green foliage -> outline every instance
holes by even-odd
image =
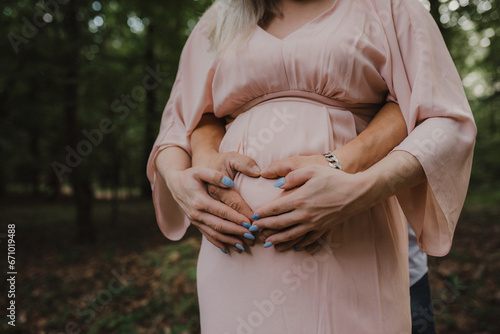
[[[122,185],[134,189],[146,183],[144,171],[147,153],[158,130],[159,120],[175,76],[181,49],[193,24],[209,5],[209,1],[109,1],[95,2],[87,0],[66,2],[56,1],[57,8],[45,7],[43,0],[32,6],[29,2],[10,0],[0,4],[0,18],[2,38],[0,61],[3,67],[0,78],[0,154],[4,163],[0,170],[0,194],[13,184],[25,184],[34,193],[55,194],[58,186],[51,164],[55,161],[65,164],[70,135],[77,135],[77,141],[88,140],[81,131],[98,129],[102,119],[111,119],[113,131],[103,135],[101,143],[92,147],[92,152],[83,159],[82,166],[90,170],[90,178],[96,188]],[[67,97],[66,88],[70,82],[78,84],[77,115],[78,133],[68,134],[67,120],[64,111]],[[168,77],[145,96],[142,84],[148,66],[168,73]],[[126,113],[116,112],[113,102],[122,100],[125,95],[135,96]],[[76,20],[76,31],[70,30],[70,23]],[[71,173],[64,173],[64,179],[67,183]],[[71,10],[73,4],[76,8],[75,18]]]
[[[210,4],[210,0],[186,1],[142,1],[134,0],[101,2],[89,0],[63,2],[54,8],[45,6],[43,1],[36,2],[34,6],[26,0],[5,0],[0,7],[0,19],[2,35],[0,61],[3,67],[0,78],[0,153],[3,162],[0,168],[0,196],[12,193],[13,188],[25,193],[58,195],[61,187],[51,164],[55,161],[66,164],[67,147],[70,143],[64,107],[67,103],[66,89],[69,83],[77,83],[78,90],[77,113],[77,142],[89,139],[81,132],[98,129],[103,118],[112,121],[113,131],[103,135],[101,143],[92,146],[92,151],[77,168],[85,168],[95,189],[125,187],[129,189],[148,189],[144,171],[147,155],[158,130],[160,116],[168,97],[177,69],[179,56],[186,38],[199,17]],[[464,80],[478,124],[479,133],[472,182],[473,187],[496,182],[500,173],[500,158],[494,153],[499,143],[499,112],[500,69],[497,59],[500,49],[499,0],[430,0],[428,4],[442,32]],[[157,65],[169,75],[157,87],[143,97],[139,93],[148,66],[154,69]],[[135,91],[137,100],[128,105],[123,101],[124,96],[132,96]],[[70,173],[63,173],[64,182],[69,182]],[[72,22],[76,22],[76,31],[69,30]],[[77,7],[72,14],[70,3]]]

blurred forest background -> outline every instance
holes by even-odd
[[[0,188],[1,250],[6,253],[7,224],[16,223],[17,315],[15,329],[7,324],[8,319],[2,316],[0,330],[21,333],[199,333],[195,284],[195,267],[200,235],[191,229],[185,241],[173,243],[164,238],[157,227],[150,198],[150,187],[145,175],[145,164],[158,130],[160,118],[174,80],[183,44],[199,17],[210,4],[210,0],[138,1],[49,0],[45,1],[3,0],[0,6]],[[500,0],[423,0],[439,26],[461,75],[477,122],[478,132],[470,190],[451,253],[446,258],[429,258],[430,274],[437,325],[440,333],[500,333],[500,291],[500,208],[500,62]],[[5,311],[7,293],[2,289],[0,303]],[[2,256],[2,268],[6,268],[6,259]]]

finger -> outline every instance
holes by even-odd
[[[275,234],[271,236],[266,239],[266,243],[271,243],[272,245],[276,245],[301,238],[302,237],[311,230],[311,226],[303,224],[299,224],[295,226]]]
[[[319,238],[318,237],[315,241],[308,245],[303,248],[308,252],[308,253],[313,254],[317,252],[322,248],[326,246],[326,243],[324,239],[327,238],[328,234],[328,232],[324,232]]]
[[[278,180],[275,185],[276,186],[280,184],[279,188],[286,190],[292,189],[300,186],[307,182],[310,178],[311,179],[317,170],[318,166],[309,166],[292,171],[283,179]]]
[[[210,228],[205,225],[202,223],[194,221],[190,222],[196,227],[197,227],[200,232],[204,235],[206,239],[225,253],[229,253],[230,247],[227,245],[217,240],[213,237],[212,238],[211,233],[213,236],[214,232],[209,230]]]
[[[312,255],[319,251],[321,248],[321,246],[318,241],[316,241],[311,244],[305,247],[304,246],[305,251]]]
[[[254,246],[255,242],[255,240],[251,240],[246,238],[244,238],[242,239],[245,244],[249,246]]]
[[[287,158],[285,159],[279,160],[272,163],[265,169],[261,171],[261,176],[265,178],[273,178],[282,177],[288,175],[289,173],[297,168],[295,161],[291,158]]]
[[[196,220],[200,220],[195,216],[202,212],[207,212],[225,220],[235,223],[234,226],[240,226],[244,223],[250,224],[250,219],[223,203],[210,197],[208,193],[203,193],[198,196],[193,205],[193,211],[190,216]]]
[[[300,241],[302,242],[297,243],[297,247],[305,248],[306,247],[316,242],[322,237],[327,234],[326,232],[318,231],[311,231]]]
[[[257,226],[259,230],[265,229],[282,230],[294,225],[304,222],[305,220],[301,214],[296,212],[298,210],[293,210],[288,212],[282,213],[257,220],[252,223]]]
[[[262,229],[264,230],[260,230],[259,233],[258,238],[260,242],[265,243],[265,240],[270,236],[279,232],[279,230],[267,229]]]
[[[229,188],[234,187],[234,181],[230,178],[219,171],[212,169],[204,167],[197,166],[191,168],[194,176],[201,181],[211,184],[216,185],[223,188]]]
[[[253,222],[253,225],[257,225],[259,230],[266,229],[279,230],[283,230],[292,226],[299,224],[301,224],[306,221],[305,217],[301,213],[294,209],[288,212],[263,218]]]
[[[228,162],[230,169],[240,172],[248,176],[253,177],[259,177],[261,172],[260,168],[258,166],[255,161],[251,157],[241,154],[237,152],[231,152],[229,156]]]
[[[225,205],[212,199],[210,200],[214,202],[213,205],[216,209],[212,209],[204,206],[203,210],[196,211],[190,215],[190,219],[204,223],[209,226],[216,231],[221,233],[235,235],[243,238],[244,234],[249,232],[246,228],[242,226],[242,223],[234,223],[233,221],[229,221],[218,215],[225,216],[220,211],[216,211],[217,207],[217,206],[221,205],[222,209],[228,208]]]
[[[229,253],[229,247],[213,238],[201,228],[202,227],[197,225],[201,223],[199,223],[192,221],[192,224],[196,226],[201,233],[203,234],[206,239],[216,247],[220,249],[224,253]]]
[[[214,240],[220,243],[228,245],[231,249],[239,252],[241,249],[238,248],[237,245],[243,246],[243,241],[233,236],[222,233],[214,229],[210,226],[205,223],[201,222],[193,222],[192,223],[206,235],[207,235]],[[218,247],[221,248],[223,247]]]
[[[253,214],[252,210],[250,208],[239,193],[235,189],[231,188],[227,189],[222,188],[212,185],[208,185],[208,192],[211,197],[225,204],[237,212],[241,214],[250,219]]]
[[[231,188],[229,189],[225,189],[212,185],[208,185],[208,192],[212,198],[222,202],[231,208],[240,213],[246,216],[246,221],[236,222],[236,224],[240,225],[249,224],[244,228],[248,229],[250,220],[248,219],[252,214],[251,210],[238,192]],[[243,240],[246,245],[253,246],[255,243],[254,239],[249,239],[249,234],[253,236],[254,235],[247,230],[244,235],[248,235]]]
[[[262,218],[267,217],[280,215],[294,210],[301,204],[296,194],[291,192],[284,192],[270,202],[259,208],[255,211],[252,217],[253,220],[257,220],[253,223],[259,222],[260,224]],[[258,224],[260,228],[276,228],[271,226],[262,225],[262,227]]]
[[[302,248],[297,245],[308,235],[305,235],[297,239],[286,242],[280,243],[275,245],[275,249],[280,252],[284,252],[292,249],[299,250]]]
[[[223,203],[215,200],[208,196],[210,199],[204,206],[203,204],[197,207],[201,211],[208,213],[218,217],[225,221],[229,221],[230,224],[225,224],[225,226],[231,226],[230,231],[225,231],[225,233],[238,234],[242,234],[248,232],[246,228],[242,226],[245,223],[249,224],[250,220],[246,217],[230,207]]]

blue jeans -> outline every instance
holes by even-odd
[[[427,272],[417,283],[410,287],[411,306],[412,324],[412,334],[435,334],[433,311],[430,295],[430,290]]]

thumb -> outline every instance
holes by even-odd
[[[221,172],[209,168],[203,167],[192,167],[192,170],[195,177],[204,182],[210,184],[218,186],[222,188],[230,188],[235,186],[234,181],[230,178],[225,175]]]
[[[257,164],[252,158],[236,152],[234,152],[228,160],[229,167],[233,170],[240,172],[248,176],[253,177],[258,177],[261,175],[261,171]]]
[[[274,186],[285,190],[289,190],[301,186],[313,177],[314,173],[314,169],[311,167],[304,167],[306,168],[301,168],[290,172],[286,177],[283,177],[277,180]]]
[[[271,179],[273,178],[282,177],[287,175],[291,172],[297,169],[296,165],[291,159],[287,158],[288,159],[284,159],[276,161],[270,164],[267,168],[262,171],[261,175],[262,177]]]

